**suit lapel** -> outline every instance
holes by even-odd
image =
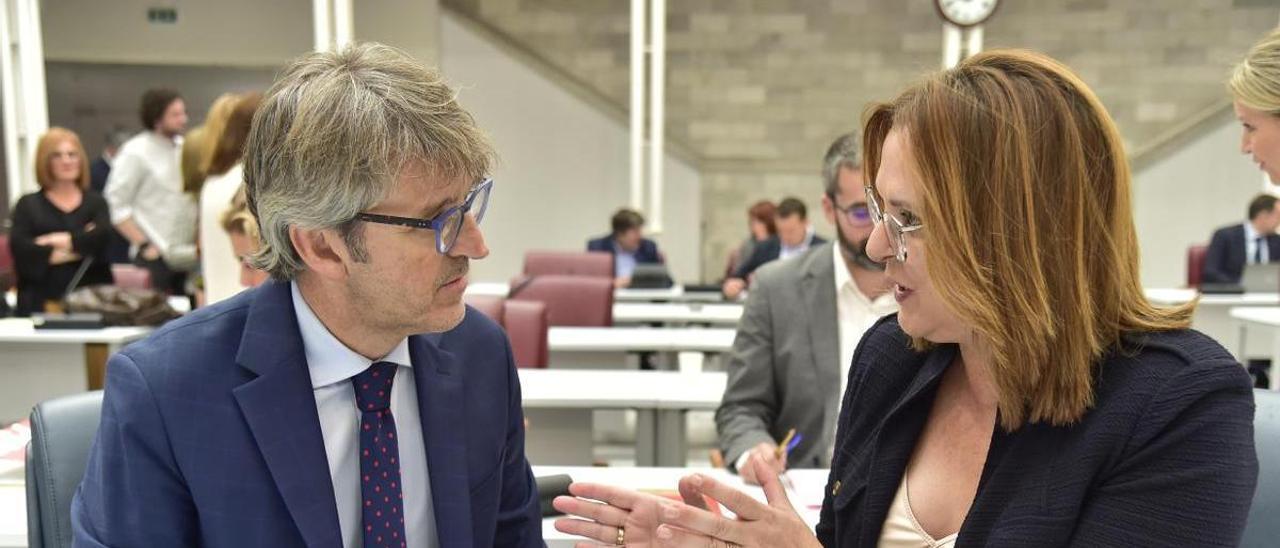
[[[342,540],[333,488],[304,349],[293,308],[290,286],[286,283],[270,282],[257,290],[246,321],[237,359],[238,364],[259,376],[232,391],[288,510],[307,546],[341,546]]]
[[[440,345],[441,334],[414,336],[410,338],[410,353],[413,364],[437,530],[441,546],[472,546],[470,488],[466,442],[466,406],[461,366],[457,362],[457,358]]]
[[[823,432],[834,432],[834,415],[840,394],[832,394],[840,389],[840,378],[838,318],[834,282],[834,263],[829,246],[817,248],[806,256],[801,285],[807,308],[811,313],[808,322],[808,334],[818,385],[826,392],[823,396],[824,405]]]

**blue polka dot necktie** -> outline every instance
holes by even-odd
[[[362,505],[363,545],[368,548],[382,546],[406,546],[401,479],[395,421],[389,408],[392,387],[396,371],[396,363],[378,362],[353,378],[357,404],[361,413],[359,445]]]

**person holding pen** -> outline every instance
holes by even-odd
[[[851,132],[834,140],[824,156],[822,209],[828,221],[836,227],[836,241],[819,245],[793,260],[771,262],[757,270],[727,365],[728,379],[722,401],[715,415],[719,447],[730,470],[739,472],[747,484],[759,484],[750,461],[759,460],[775,474],[790,468],[830,468],[843,384],[858,340],[879,318],[897,309],[881,264],[873,262],[865,253],[873,225],[865,193],[859,136]],[[790,428],[802,433],[801,440],[789,453],[778,454],[774,447]]]
[[[754,461],[768,503],[761,503],[700,473],[679,481],[683,504],[604,485],[573,484],[569,492],[598,502],[562,496],[554,505],[579,519],[561,519],[556,528],[609,543],[661,546],[831,547],[964,546],[1232,546],[1239,544],[1258,477],[1252,384],[1247,373],[1219,343],[1188,328],[1195,304],[1159,309],[1146,300],[1140,282],[1128,163],[1119,131],[1093,92],[1068,68],[1041,54],[1014,50],[981,52],[869,110],[863,136],[869,200],[875,222],[867,254],[886,265],[901,312],[881,320],[864,336],[854,355],[839,419],[836,447],[816,535],[792,508],[775,472]],[[738,516],[732,521],[700,509],[705,494]]]

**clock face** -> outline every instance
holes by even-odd
[[[946,20],[956,25],[964,27],[972,26],[982,23],[992,15],[998,4],[998,0],[935,0],[940,13]]]

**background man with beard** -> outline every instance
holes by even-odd
[[[758,483],[749,460],[760,459],[779,473],[788,468],[817,468],[830,466],[840,402],[852,357],[860,337],[878,318],[897,310],[881,266],[865,256],[865,247],[873,227],[864,192],[858,136],[849,133],[836,140],[827,151],[823,167],[824,191],[823,210],[828,220],[837,227],[837,241],[817,246],[793,260],[772,262],[756,272],[728,364],[728,384],[716,416],[719,444],[731,469],[741,471],[747,483]],[[792,427],[804,438],[789,455],[776,456],[777,443]]]
[[[110,358],[101,420],[83,481],[71,505],[76,546],[334,547],[347,546],[542,546],[538,493],[524,450],[520,386],[502,328],[462,304],[469,261],[489,254],[480,226],[494,183],[486,177],[494,157],[491,145],[439,75],[398,50],[375,44],[356,44],[337,52],[314,52],[289,65],[259,106],[243,153],[248,204],[260,223],[261,246],[249,261],[273,280],[181,318]]]

